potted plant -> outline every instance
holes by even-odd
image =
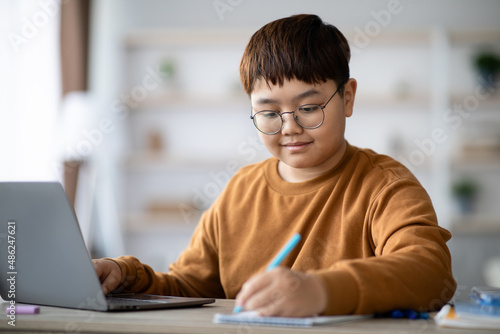
[[[455,181],[452,185],[452,192],[453,196],[457,202],[458,208],[461,214],[466,215],[472,213],[474,210],[475,199],[478,191],[478,186],[476,182],[470,179],[465,178]]]
[[[494,88],[495,83],[497,82],[496,77],[500,69],[500,57],[492,52],[482,52],[477,55],[474,59],[474,64],[479,72],[481,83],[485,88]]]

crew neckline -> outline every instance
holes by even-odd
[[[265,174],[268,184],[277,192],[287,195],[295,195],[304,194],[318,189],[326,183],[332,182],[336,182],[340,173],[342,170],[342,166],[348,162],[354,153],[355,148],[346,141],[346,150],[340,161],[332,168],[324,174],[309,180],[301,182],[289,182],[282,179],[278,171],[278,166],[279,160],[274,157],[268,160],[265,169]]]

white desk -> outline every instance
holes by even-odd
[[[85,311],[50,307],[41,307],[41,314],[31,315],[17,315],[15,327],[8,325],[8,320],[5,314],[5,302],[0,308],[2,315],[0,319],[0,332],[13,331],[42,333],[46,332],[71,333],[210,333],[231,334],[288,333],[401,333],[409,334],[438,333],[498,333],[498,331],[453,329],[440,328],[436,326],[433,320],[383,319],[371,319],[311,328],[299,328],[217,324],[211,323],[214,313],[231,313],[234,304],[234,300],[218,300],[214,303],[202,307],[179,309],[148,311],[121,312],[117,313]]]

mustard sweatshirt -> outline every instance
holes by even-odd
[[[292,269],[318,275],[327,286],[328,303],[325,315],[382,312],[398,308],[408,308],[418,310],[436,310],[453,296],[456,286],[451,270],[451,259],[446,243],[452,235],[439,226],[430,198],[422,186],[408,169],[390,157],[349,145],[342,160],[326,174],[305,182],[291,183],[282,180],[277,171],[278,159],[272,158],[239,170],[215,202],[202,216],[188,247],[169,268],[169,273],[158,273],[129,255],[115,259],[122,271],[121,291],[180,296],[195,296],[221,298],[235,298],[243,283],[257,273],[263,271],[275,255],[294,233],[301,233],[302,240],[282,264]]]

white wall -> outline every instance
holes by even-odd
[[[243,27],[258,28],[268,22],[278,18],[301,13],[311,13],[319,15],[325,20],[341,28],[347,28],[362,25],[372,19],[371,11],[378,11],[387,7],[391,1],[377,0],[340,1],[336,0],[311,0],[307,1],[297,0],[222,0],[218,2],[211,0],[154,0],[144,1],[126,0],[124,1],[113,1],[120,10],[125,15],[127,28],[196,27]],[[394,20],[390,25],[396,27],[424,27],[435,24],[440,24],[450,28],[468,28],[477,26],[490,27],[499,26],[498,17],[500,10],[500,2],[493,0],[480,1],[464,0],[445,0],[441,1],[425,0],[418,1],[406,0],[395,1],[400,3],[404,10]],[[222,21],[215,9],[214,3],[225,3],[234,9],[223,12]]]

